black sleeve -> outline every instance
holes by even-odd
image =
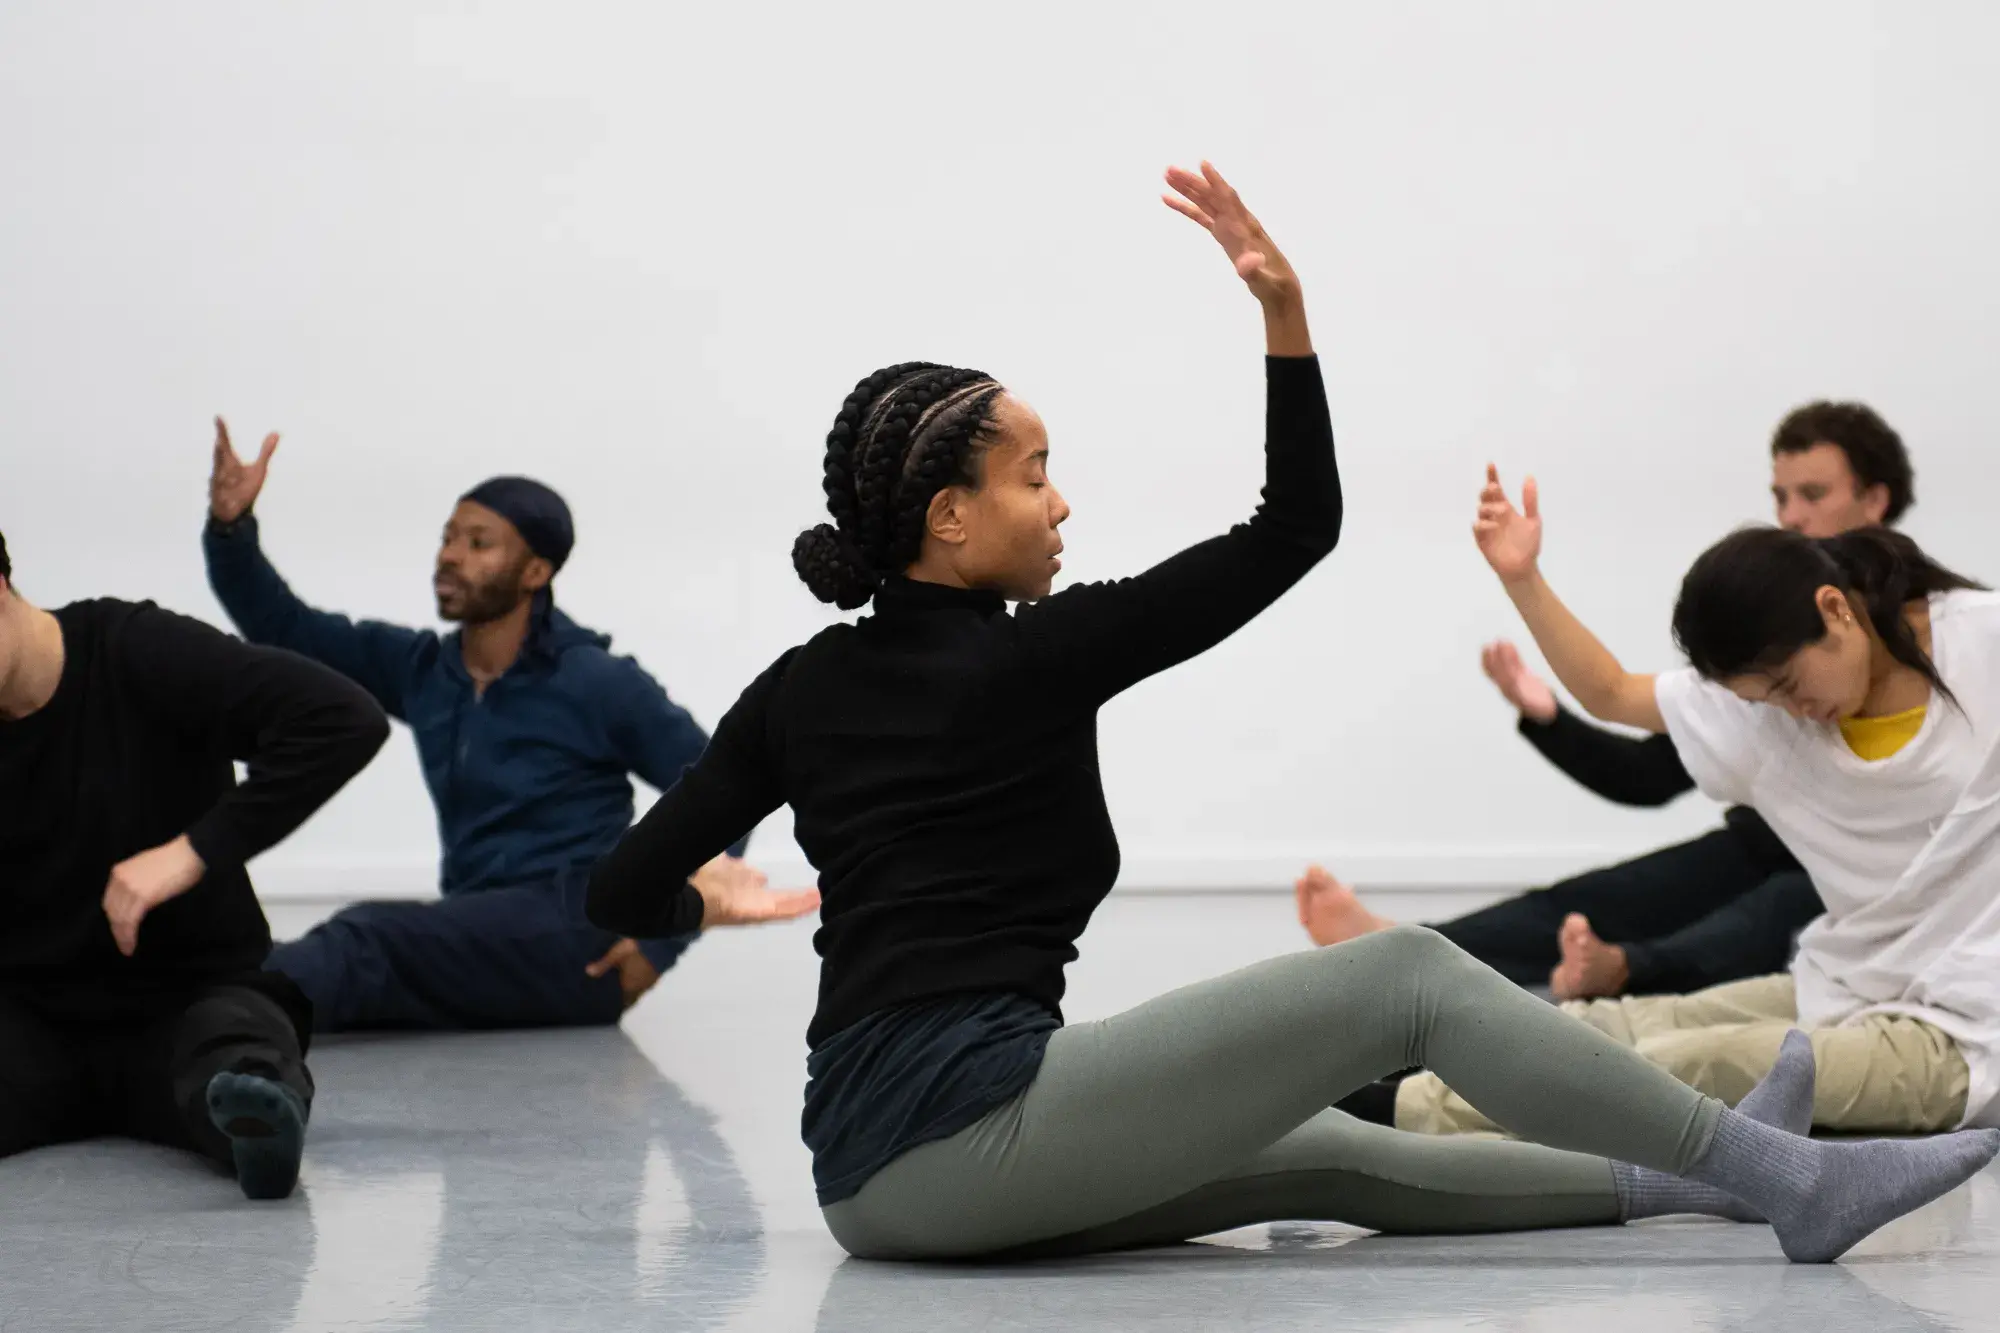
[[[768,746],[771,700],[792,657],[792,649],[752,682],[721,720],[700,756],[592,870],[585,914],[598,927],[638,939],[683,935],[701,929],[704,903],[688,878],[705,864],[738,843],[785,800]]]
[[[195,619],[144,604],[118,630],[118,664],[133,693],[197,745],[221,751],[247,766],[247,781],[232,788],[185,832],[209,870],[238,867],[288,836],[367,765],[386,739],[390,727],[381,709],[364,690],[335,671],[286,650],[247,644]]]
[[[1072,587],[1021,610],[1017,616],[1027,665],[1040,670],[1050,689],[1087,702],[1099,702],[1220,642],[1277,600],[1336,546],[1343,520],[1343,500],[1326,397],[1317,357],[1267,357],[1266,484],[1254,516],[1224,534],[1187,548],[1134,578]]]
[[[1695,788],[1670,736],[1629,737],[1595,726],[1559,706],[1555,719],[1545,724],[1521,717],[1517,730],[1550,762],[1590,791],[1624,805],[1658,807]]]

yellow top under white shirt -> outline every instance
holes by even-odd
[[[1921,730],[1927,711],[1927,705],[1920,705],[1912,709],[1886,716],[1842,718],[1839,723],[1840,729],[1850,749],[1861,759],[1872,762],[1888,758],[1903,749]]]

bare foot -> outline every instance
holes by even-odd
[[[1365,934],[1390,928],[1396,923],[1369,912],[1360,902],[1352,889],[1336,879],[1321,866],[1310,866],[1295,885],[1300,922],[1316,945],[1325,946],[1346,942]]]
[[[1551,974],[1550,986],[1555,999],[1566,1000],[1620,995],[1629,979],[1627,958],[1622,947],[1606,943],[1594,934],[1586,917],[1573,912],[1565,920],[1559,934],[1561,961]]]

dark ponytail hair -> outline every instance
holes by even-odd
[[[1902,611],[1908,602],[1949,590],[1984,590],[1982,586],[1931,560],[1909,536],[1885,527],[1860,528],[1832,538],[1813,539],[1794,532],[1762,527],[1741,530],[1723,539],[1698,558],[1685,577],[1672,619],[1675,640],[1699,674],[1712,680],[1774,670],[1797,651],[1826,637],[1826,625],[1815,599],[1819,589],[1831,585],[1862,609],[1892,658],[1922,675],[1934,690],[1957,706],[1956,698],[1918,642]]]
[[[816,597],[848,611],[867,604],[884,576],[909,566],[920,553],[930,501],[945,486],[978,486],[977,454],[994,441],[992,410],[1003,388],[981,371],[910,361],[879,370],[861,380],[845,400],[827,437],[823,485],[833,522],[806,530],[795,540],[792,556],[795,570]]]

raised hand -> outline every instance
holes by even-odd
[[[113,866],[102,903],[120,953],[130,957],[136,950],[141,922],[152,909],[197,885],[207,871],[205,865],[185,835],[141,853]]]
[[[1527,667],[1515,645],[1508,641],[1500,640],[1485,646],[1481,656],[1482,668],[1508,701],[1523,715],[1535,721],[1546,723],[1554,720],[1558,705],[1551,686]]]
[[[1161,196],[1166,204],[1203,226],[1221,245],[1239,275],[1265,306],[1295,302],[1300,292],[1299,281],[1291,266],[1234,190],[1209,163],[1203,162],[1198,173],[1175,167],[1165,173],[1173,192]]]
[[[775,922],[797,918],[816,910],[820,902],[819,890],[773,891],[768,886],[767,876],[734,856],[719,856],[696,872],[690,880],[704,901],[702,928]]]
[[[264,438],[257,460],[248,464],[241,462],[233,449],[224,420],[217,416],[210,490],[211,515],[217,521],[225,524],[237,522],[251,507],[264,485],[269,463],[280,440],[275,431]]]
[[[1537,572],[1542,536],[1542,521],[1539,514],[1537,484],[1531,476],[1523,483],[1521,508],[1517,510],[1501,485],[1495,465],[1488,464],[1486,484],[1481,492],[1478,514],[1473,530],[1478,547],[1502,582],[1511,584],[1526,580]]]

